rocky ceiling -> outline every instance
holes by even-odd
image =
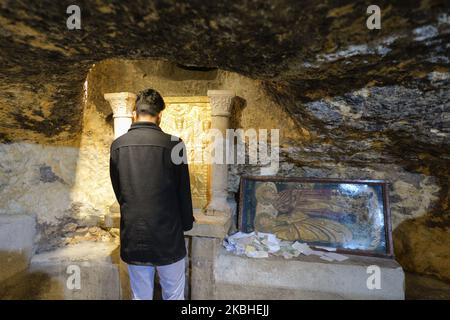
[[[282,0],[206,1],[202,0],[180,1],[110,1],[102,0],[52,1],[0,0],[0,138],[3,142],[38,139],[50,143],[75,136],[80,131],[82,87],[88,71],[94,63],[107,58],[141,59],[146,58],[162,58],[190,67],[223,69],[261,80],[266,91],[288,111],[299,124],[311,132],[310,150],[316,162],[322,156],[353,165],[365,165],[372,162],[399,163],[407,169],[437,176],[441,179],[442,195],[440,210],[448,211],[448,188],[450,145],[449,133],[450,3],[444,0],[404,1],[375,1],[382,11],[381,30],[368,30],[366,24],[368,3],[364,1],[312,1]],[[66,26],[66,8],[75,3],[81,8],[81,30],[68,30]],[[284,155],[301,165],[307,157]]]

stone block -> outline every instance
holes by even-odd
[[[120,259],[119,266],[119,273],[121,290],[120,295],[120,299],[125,300],[130,300],[132,299],[132,295],[129,276],[128,267],[126,263],[121,260]]]
[[[104,222],[104,226],[107,228],[120,228],[120,213],[109,213],[105,215]]]
[[[201,237],[192,237],[191,260],[191,299],[195,300],[200,299],[213,299],[214,295],[214,262],[219,248],[221,244],[221,240],[217,238]]]
[[[281,257],[272,257],[261,259],[253,259],[232,254],[221,248],[214,264],[214,274],[215,298],[220,299],[404,299],[404,274],[402,269],[396,261],[389,259],[348,255],[349,259],[342,262],[327,262],[316,256],[302,256],[296,259],[288,260]],[[369,289],[366,282],[371,275],[367,268],[372,265],[379,266],[381,283],[380,289]]]
[[[34,238],[36,233],[36,221],[34,217],[26,215],[0,215],[0,282],[28,268],[28,266],[33,253]]]
[[[226,237],[230,228],[232,220],[230,215],[218,213],[214,215],[208,215],[202,212],[195,212],[194,214],[195,220],[193,228],[189,231],[184,233],[187,236],[208,237],[212,237],[222,239]]]
[[[84,242],[76,245],[66,247],[56,250],[39,254],[33,257],[27,277],[31,280],[29,284],[31,292],[39,292],[32,298],[37,299],[58,299],[71,300],[75,299],[104,300],[115,300],[121,298],[120,266],[112,261],[114,253],[117,249],[117,245],[112,243],[90,242]],[[74,276],[79,272],[80,280],[80,287],[74,286]],[[33,286],[37,286],[47,288],[41,291]],[[39,282],[33,281],[39,279]]]

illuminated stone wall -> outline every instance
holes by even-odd
[[[312,127],[306,116],[303,124],[293,120],[283,106],[284,100],[278,100],[269,95],[261,81],[219,70],[197,71],[184,69],[164,61],[144,61],[106,60],[93,66],[81,91],[83,107],[81,131],[71,138],[56,135],[51,142],[47,139],[11,142],[0,145],[1,168],[0,209],[1,214],[29,214],[37,216],[38,235],[36,241],[39,250],[44,250],[64,243],[68,228],[69,223],[91,226],[100,224],[115,199],[109,181],[109,146],[113,139],[112,111],[102,94],[109,92],[137,92],[148,87],[156,88],[164,96],[204,96],[208,89],[229,89],[234,91],[239,99],[231,114],[230,127],[248,129],[280,128],[281,158],[279,174],[289,176],[373,179],[387,179],[393,182],[390,192],[395,245],[401,262],[410,269],[450,278],[445,268],[446,252],[440,245],[447,234],[436,229],[426,229],[423,220],[410,220],[415,217],[426,221],[426,215],[439,204],[443,192],[439,178],[424,172],[413,172],[398,164],[392,154],[386,153],[376,147],[386,142],[371,138],[361,141],[360,137],[344,131],[336,124],[341,123],[354,123],[353,100],[362,99],[368,105],[384,104],[389,88],[382,88],[372,94],[363,91],[350,93],[343,98],[327,99],[305,105],[307,110],[324,113],[317,116],[336,128],[330,127],[331,140]],[[234,165],[229,167],[228,191],[231,198],[235,197],[239,187],[239,176],[243,174],[259,175],[259,166]],[[436,252],[443,252],[440,256],[425,260],[420,252],[427,243]],[[398,88],[404,93],[402,102],[416,100],[409,90]],[[446,82],[435,82],[435,90],[439,90]],[[342,134],[349,136],[342,141]],[[317,108],[318,104],[323,104],[324,108]],[[407,243],[416,243],[413,248]],[[368,128],[373,124],[366,122]],[[405,97],[414,98],[406,101]]]

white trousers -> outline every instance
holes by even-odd
[[[128,265],[128,268],[133,300],[152,300],[154,287],[155,269],[157,270],[160,280],[162,291],[163,300],[184,300],[185,276],[185,258],[184,258],[172,264],[163,266],[150,266]]]

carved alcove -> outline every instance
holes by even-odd
[[[223,238],[227,233],[231,223],[231,209],[227,195],[228,168],[226,163],[220,164],[212,163],[209,158],[209,147],[211,140],[208,131],[214,129],[225,137],[225,133],[229,126],[229,119],[234,93],[228,90],[208,90],[207,96],[192,96],[164,97],[166,107],[162,115],[161,128],[167,133],[181,138],[185,143],[187,148],[195,221],[194,228],[186,235],[205,236]],[[107,93],[103,96],[110,104],[113,112],[114,124],[114,137],[116,138],[126,133],[130,125],[136,97],[135,93],[125,92]],[[105,225],[118,227],[120,216],[118,205],[114,203],[110,210],[110,214],[105,217]]]

